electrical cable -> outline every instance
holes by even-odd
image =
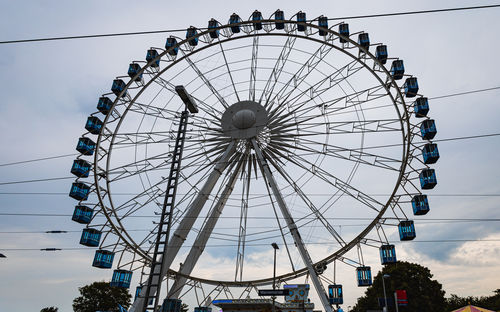
[[[187,30],[183,28],[184,29],[158,30],[146,31],[126,32],[102,34],[80,35],[42,38],[24,39],[10,40],[0,41],[0,44],[6,44],[25,43],[34,42],[53,41],[62,40],[81,39],[96,38],[113,37],[126,36],[147,35],[165,33],[183,32]],[[484,9],[499,8],[500,4],[496,4],[492,5],[488,5],[465,7],[451,8],[427,10],[400,12],[376,14],[367,15],[347,16],[342,17],[328,18],[329,21],[344,20],[373,18],[412,15],[447,12],[469,10]],[[196,28],[200,30],[206,30],[209,28]]]
[[[400,244],[417,243],[452,243],[475,242],[500,242],[500,239],[443,239],[441,240],[431,240],[403,241],[405,242],[397,241],[392,241],[389,243],[395,244],[402,243]],[[97,247],[64,247],[60,248],[0,248],[1,251],[50,251],[83,250],[94,250],[99,248]],[[212,245],[207,245],[204,247],[209,248],[232,247],[237,247],[237,244],[214,244]],[[336,245],[336,242],[310,242],[307,244],[314,245]],[[245,246],[251,247],[268,246],[268,243],[256,243],[252,244],[248,244]],[[181,248],[189,248],[194,247],[189,245],[182,245]]]

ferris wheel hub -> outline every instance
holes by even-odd
[[[222,129],[224,134],[229,137],[235,139],[249,139],[257,136],[266,126],[268,122],[268,114],[264,107],[259,103],[252,101],[240,101],[227,108],[222,117]]]

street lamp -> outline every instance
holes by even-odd
[[[277,244],[273,242],[271,245],[273,247],[274,251],[274,261],[273,278],[273,290],[275,290],[276,286],[275,280],[276,278],[276,252],[279,248]],[[273,304],[272,311],[275,312],[275,302],[276,296],[274,295],[272,296]]]
[[[385,304],[383,310],[385,312],[387,312],[388,308],[387,310],[387,299],[385,285],[385,279],[390,277],[390,275],[386,274],[385,273],[382,277],[383,286],[384,298]]]

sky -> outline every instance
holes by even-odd
[[[36,214],[60,214],[64,216],[39,216],[1,215],[0,220],[0,252],[8,257],[0,259],[0,311],[36,311],[48,306],[57,306],[62,311],[71,311],[72,300],[78,296],[78,288],[94,281],[111,279],[111,271],[94,269],[90,264],[95,250],[79,248],[78,242],[82,227],[66,216],[73,211],[74,201],[67,195],[72,179],[27,183],[3,184],[7,182],[68,177],[73,156],[13,165],[4,165],[20,161],[73,154],[77,139],[84,131],[83,126],[88,115],[94,112],[97,98],[108,90],[114,76],[124,76],[131,60],[143,59],[148,47],[163,47],[166,34],[8,44],[0,44],[0,85],[2,90],[0,104],[0,141],[3,147],[0,157],[0,213]],[[500,63],[495,60],[500,8],[480,10],[349,20],[350,28],[368,31],[372,41],[387,44],[391,54],[404,58],[407,71],[418,77],[421,92],[430,98],[430,114],[437,124],[439,139],[499,133],[499,89],[452,97],[438,97],[474,90],[500,87]],[[500,229],[496,220],[500,219],[497,201],[500,191],[498,156],[499,136],[482,138],[438,142],[441,159],[434,167],[438,176],[438,186],[428,194],[432,212],[417,219],[417,237],[413,242],[396,243],[398,258],[428,266],[447,294],[486,296],[499,287],[496,273],[500,272]],[[258,1],[228,4],[222,1],[189,1],[174,3],[162,1],[105,1],[66,2],[48,1],[1,1],[0,41],[33,38],[187,28],[192,24],[203,28],[211,17],[224,21],[234,12],[246,18],[257,8],[267,17],[279,7],[289,16],[300,10],[306,11],[309,18],[320,16],[337,17],[479,5],[496,4],[489,1],[382,1],[354,1],[343,3],[319,1]],[[345,307],[352,306],[365,289],[355,286],[354,271],[350,266],[338,266],[337,278],[344,285]],[[248,274],[272,272],[272,248],[255,248],[248,262]],[[234,272],[228,255],[207,250],[199,274],[215,274],[210,268],[217,267],[218,272]],[[374,273],[381,269],[376,248],[363,250],[365,262],[370,263]],[[41,248],[77,248],[55,252],[41,252]],[[435,219],[482,219],[490,221],[440,221]],[[67,230],[67,234],[46,234],[47,230]],[[310,246],[311,253],[321,254],[321,247]],[[277,259],[287,259],[281,248]],[[377,186],[371,185],[366,188],[377,191]],[[285,268],[278,268],[278,273],[284,273]],[[312,295],[318,308],[320,302]]]

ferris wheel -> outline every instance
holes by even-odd
[[[71,172],[78,177],[71,187],[70,196],[78,200],[72,220],[86,225],[79,244],[97,248],[92,266],[107,269],[115,268],[111,284],[120,287],[130,287],[133,272],[137,272],[139,284],[133,311],[139,311],[160,295],[162,281],[168,281],[163,293],[169,298],[180,299],[195,291],[199,306],[210,298],[246,296],[260,287],[275,283],[271,273],[262,269],[263,257],[273,242],[281,249],[276,283],[281,285],[305,277],[311,281],[326,311],[331,311],[331,304],[342,304],[342,286],[334,281],[325,292],[322,274],[331,262],[340,262],[353,267],[359,286],[370,286],[372,281],[370,265],[363,260],[363,249],[379,248],[382,265],[396,262],[395,248],[388,237],[395,234],[401,240],[412,240],[417,236],[411,215],[425,215],[429,210],[428,199],[420,190],[432,189],[437,183],[435,171],[428,166],[439,159],[437,145],[431,141],[436,134],[435,122],[427,116],[429,109],[428,99],[419,93],[417,78],[406,73],[402,59],[391,56],[386,45],[372,42],[367,31],[352,32],[347,23],[331,25],[324,15],[310,21],[302,11],[287,19],[279,9],[267,19],[257,10],[245,21],[236,14],[231,15],[227,24],[211,18],[207,28],[189,27],[183,37],[169,36],[164,46],[148,48],[145,60],[131,62],[126,75],[115,78],[110,91],[99,98],[96,112],[89,116],[85,125],[86,133],[79,138],[77,148],[81,155],[74,161]],[[354,220],[363,226],[345,223]]]

